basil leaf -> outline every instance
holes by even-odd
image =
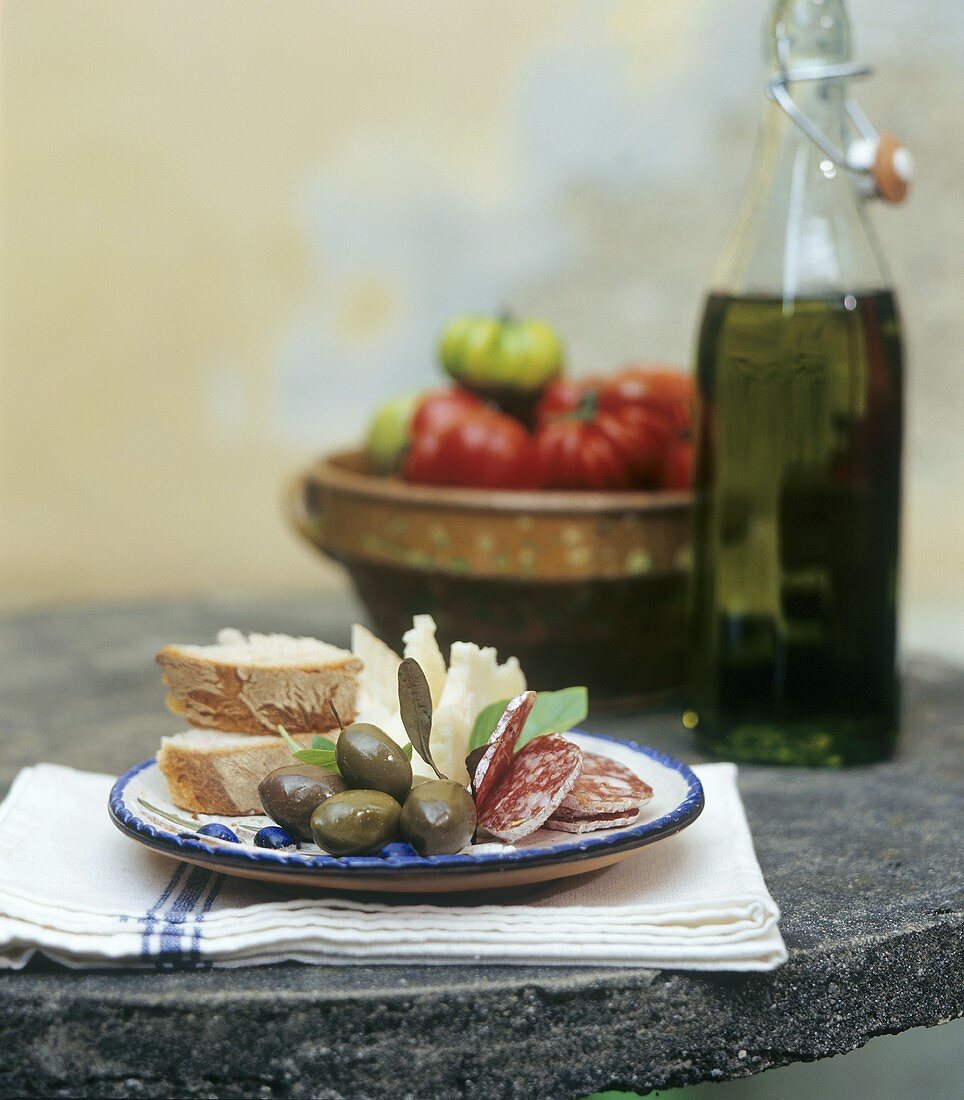
[[[291,737],[283,726],[278,724],[277,728],[280,735],[286,742],[294,757],[304,763],[322,767],[335,772],[341,774],[336,762],[335,744],[320,736],[313,737],[311,748],[303,748]]]
[[[485,745],[496,727],[510,700],[506,699],[489,704],[478,714],[475,720],[468,744],[468,751],[470,752],[479,747]]]
[[[554,692],[540,692],[517,744],[517,749],[536,737],[548,734],[564,732],[583,722],[588,713],[588,690],[578,685]],[[476,718],[469,741],[469,751],[487,743],[509,701],[505,700],[493,703],[483,709]]]
[[[413,746],[410,742],[402,746],[402,751],[409,761],[411,761],[413,757]]]
[[[583,686],[575,686],[553,692],[538,692],[535,704],[527,720],[517,744],[517,750],[534,738],[546,734],[566,732],[586,719],[588,712],[588,689]]]
[[[284,726],[278,724],[277,729],[280,735],[285,741],[293,754],[297,755],[298,752],[302,750],[302,746],[297,743],[293,739],[288,733]]]
[[[401,719],[414,750],[433,770],[440,779],[445,778],[435,764],[431,756],[430,741],[433,712],[430,689],[421,666],[413,658],[404,658],[398,667],[398,693]]]
[[[312,748],[308,749],[300,749],[292,754],[303,763],[328,769],[341,774],[336,761],[336,754],[332,751]]]

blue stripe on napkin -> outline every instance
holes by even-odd
[[[206,915],[212,907],[226,880],[226,876],[221,874],[215,874],[209,892],[200,913],[196,917],[189,958],[191,965],[209,968],[213,965],[210,961],[202,963],[200,957],[200,945],[202,934],[202,923]]]
[[[144,922],[141,945],[141,958],[146,959],[151,958],[150,941],[154,933],[155,919],[158,912],[171,895],[180,879],[187,868],[187,864],[179,863],[167,885],[148,910],[144,917],[138,918]]]
[[[171,906],[159,918],[163,925],[160,936],[158,950],[154,956],[158,966],[175,965],[183,961],[181,943],[189,917],[194,911],[202,895],[206,890],[213,876],[211,871],[195,866],[190,872],[179,894]]]

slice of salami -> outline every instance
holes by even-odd
[[[574,785],[582,766],[582,750],[557,735],[535,737],[510,761],[511,767],[479,815],[478,825],[503,841],[513,842],[534,833],[548,820]]]
[[[638,811],[629,811],[623,814],[617,812],[590,817],[569,817],[561,816],[558,810],[545,823],[544,827],[551,830],[575,833],[583,833],[626,826],[634,823],[638,816]]]
[[[631,812],[635,816],[641,806],[652,798],[652,788],[629,769],[615,760],[595,753],[584,752],[583,767],[577,782],[561,804],[560,811],[566,811],[564,816],[571,820],[577,817],[597,817],[604,814],[619,813],[624,815]]]
[[[485,807],[492,799],[493,794],[500,788],[513,763],[515,748],[536,699],[536,691],[525,691],[511,700],[488,741],[486,750],[475,770],[473,778],[473,790],[477,811],[480,817]]]

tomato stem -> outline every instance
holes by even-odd
[[[595,417],[598,407],[598,392],[593,390],[584,394],[581,398],[578,405],[573,411],[571,415],[572,419],[586,421],[590,421]]]

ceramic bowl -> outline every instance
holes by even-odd
[[[379,634],[396,645],[415,613],[428,612],[435,618],[443,646],[460,639],[496,646],[502,655],[516,654],[537,690],[587,684],[595,702],[646,697],[680,686],[684,672],[686,576],[690,553],[690,493],[474,490],[420,486],[370,473],[363,453],[352,451],[325,456],[293,481],[288,497],[289,520],[320,551],[344,565]]]

